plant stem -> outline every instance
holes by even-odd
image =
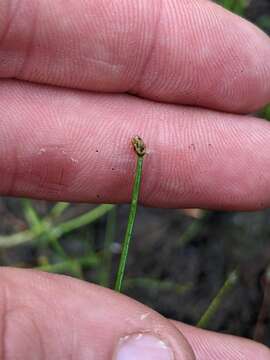
[[[112,250],[111,248],[115,238],[116,226],[116,208],[114,208],[108,213],[106,229],[105,236],[104,248],[102,264],[99,276],[99,284],[104,287],[109,287],[110,283],[111,266],[112,262]]]
[[[49,218],[42,219],[42,229],[39,225],[38,227],[34,226],[32,229],[19,232],[15,234],[3,236],[0,235],[0,248],[8,248],[16,246],[30,242],[34,240],[40,236],[45,234],[48,236],[49,234],[53,236],[57,239],[61,236],[76,229],[89,224],[97,220],[113,209],[115,205],[101,205],[86,213],[65,222],[59,224],[55,226],[51,222]]]
[[[89,224],[95,221],[110,211],[116,206],[114,205],[108,204],[104,204],[96,207],[88,212],[81,215],[73,219],[67,221],[56,226],[56,227],[51,230],[52,234],[53,234],[58,238],[64,234],[68,233],[77,229],[81,227]]]
[[[54,206],[51,210],[49,216],[52,219],[58,218],[70,205],[71,204],[63,202],[59,202],[54,205]]]
[[[86,256],[76,259],[70,259],[54,264],[49,264],[40,266],[36,268],[37,270],[49,272],[65,272],[70,270],[70,269],[74,270],[74,266],[78,267],[79,265],[83,267],[85,266],[88,267],[94,267],[98,266],[100,261],[98,257],[95,255],[91,254],[90,256]]]
[[[190,242],[199,234],[200,234],[205,225],[205,221],[209,213],[205,213],[202,218],[194,220],[192,222],[187,228],[181,236],[179,241],[177,243],[177,247],[183,247],[187,245]]]
[[[127,227],[122,249],[116,280],[115,287],[114,289],[119,292],[121,292],[122,286],[127,260],[130,244],[132,234],[136,216],[138,202],[140,190],[142,175],[143,161],[145,153],[145,147],[143,141],[138,137],[131,139],[136,153],[137,153],[137,162],[136,173],[133,187],[131,204]]]
[[[224,299],[229,292],[230,292],[237,282],[239,277],[238,276],[238,272],[239,271],[235,270],[230,273],[222,287],[217,294],[210,304],[209,306],[197,324],[197,327],[204,328],[206,328],[211,320],[214,316],[218,310]]]
[[[152,278],[148,278],[144,277],[145,278],[133,278],[125,279],[124,284],[125,288],[130,288],[139,287],[144,288],[151,291],[172,291],[178,294],[183,294],[187,292],[193,288],[193,284],[192,283],[180,284],[177,283],[172,281],[164,280],[160,280]]]
[[[28,223],[30,228],[32,228],[34,227],[42,231],[42,227],[40,228],[38,227],[42,224],[40,224],[40,220],[38,215],[32,204],[32,201],[28,199],[21,199],[21,202],[23,210],[24,215]]]

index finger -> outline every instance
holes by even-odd
[[[18,2],[9,0],[2,0],[0,6],[0,78],[14,78],[41,83],[105,92],[129,92],[150,99],[167,102],[195,105],[233,112],[250,112],[270,101],[270,42],[268,37],[251,24],[227,11],[210,1],[196,0],[158,0],[89,0],[83,1],[73,0],[64,2],[60,0],[27,0]]]

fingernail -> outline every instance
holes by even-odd
[[[149,334],[137,334],[135,335],[127,336],[121,339],[119,343],[118,348],[116,352],[115,360],[137,360],[141,359],[146,360],[174,360],[173,350],[163,341],[157,337]]]

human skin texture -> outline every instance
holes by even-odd
[[[140,202],[148,206],[169,207],[197,207],[230,210],[254,210],[270,207],[270,124],[250,115],[270,101],[270,42],[268,37],[253,25],[223,9],[211,1],[193,0],[0,0],[0,195],[23,196],[51,200],[124,203],[129,202],[136,162],[130,139],[136,135],[142,136],[147,148],[144,164]],[[142,304],[106,289],[69,278],[16,269],[0,269],[0,360],[124,359],[134,340],[142,351],[143,338],[152,351],[155,345],[174,360],[250,360],[269,360],[270,352],[263,346],[247,340],[201,330],[168,320]]]

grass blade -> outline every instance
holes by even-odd
[[[211,320],[213,318],[220,307],[223,301],[227,295],[233,288],[236,284],[239,278],[237,270],[233,270],[229,275],[224,284],[210,304],[209,306],[199,321],[196,326],[202,328],[207,328],[207,327]]]
[[[113,209],[113,210],[109,212],[107,219],[104,248],[102,266],[100,270],[99,279],[99,284],[104,287],[109,287],[110,285],[111,263],[112,265],[112,250],[111,248],[113,243],[115,239],[116,225],[116,214],[117,216],[116,208]]]

